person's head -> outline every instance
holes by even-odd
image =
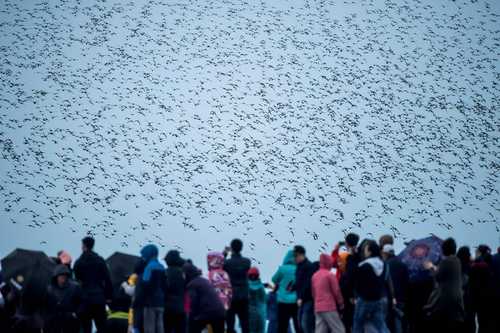
[[[320,265],[320,268],[324,269],[331,270],[333,266],[333,261],[332,257],[328,254],[323,253],[321,254],[320,255],[319,261]]]
[[[471,255],[470,248],[467,246],[463,246],[459,248],[457,252],[457,256],[460,261],[462,265],[462,268],[469,265],[471,261]]]
[[[457,247],[456,243],[454,239],[450,237],[444,240],[441,247],[444,256],[451,256],[456,254]]]
[[[61,288],[65,286],[71,274],[71,273],[69,269],[66,265],[61,264],[56,266],[55,271],[54,269],[53,277],[57,286]]]
[[[67,251],[62,250],[57,253],[57,257],[60,263],[69,266],[71,266],[72,261],[72,257],[71,256]]]
[[[379,239],[379,246],[382,250],[386,244],[394,245],[394,239],[392,235],[386,234],[387,235],[382,235]]]
[[[201,270],[191,263],[185,263],[183,266],[183,270],[186,282],[187,283],[188,283],[194,279],[202,275],[202,274]]]
[[[359,237],[357,234],[353,233],[350,233],[346,235],[345,240],[346,245],[348,248],[355,249],[359,241]]]
[[[58,275],[57,278],[57,283],[59,287],[63,287],[66,283],[68,279],[68,276],[66,275]]]
[[[166,255],[164,259],[165,259],[166,264],[170,267],[181,267],[183,266],[185,262],[184,259],[181,258],[180,253],[179,251],[175,250],[170,250]]]
[[[247,275],[249,280],[254,281],[258,280],[260,277],[260,273],[257,267],[251,267],[248,272]]]
[[[157,247],[155,245],[151,244],[144,246],[140,253],[142,258],[145,262],[148,262],[154,259],[157,259],[158,255],[159,252]]]
[[[364,258],[369,258],[376,257],[380,256],[380,248],[375,240],[366,240],[366,241],[363,246],[363,254]]]
[[[293,253],[294,251],[294,258],[296,263],[299,264],[303,262],[306,258],[306,251],[304,247],[300,245],[296,245],[294,248]]]
[[[90,236],[87,236],[82,239],[82,250],[83,252],[92,251],[94,247],[95,243],[95,242],[94,238]]]
[[[243,248],[243,242],[239,239],[233,239],[230,245],[232,253],[239,254],[240,254]]]
[[[479,258],[486,258],[490,256],[491,254],[491,250],[489,246],[482,244],[483,245],[479,245],[476,250],[476,257]]]
[[[394,256],[395,254],[394,248],[392,244],[385,244],[382,248],[382,258],[383,256],[384,260],[390,258]]]

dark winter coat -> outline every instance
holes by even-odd
[[[312,277],[316,271],[318,271],[319,267],[319,263],[315,262],[315,263],[310,262],[307,258],[301,263],[297,264],[296,273],[296,279],[295,284],[297,295],[297,299],[302,299],[303,303],[307,302],[312,301],[311,281]]]
[[[166,273],[166,282],[165,305],[165,312],[168,314],[184,314],[184,305],[185,283],[184,275],[181,267],[184,265],[184,260],[180,256],[179,252],[175,250],[172,250],[167,253],[165,260],[168,266]]]
[[[146,245],[141,251],[141,256],[146,264],[144,271],[139,277],[136,289],[136,294],[135,296],[139,304],[145,307],[165,307],[166,278],[164,267],[157,261],[158,254],[158,250],[156,246],[152,245]]]
[[[386,275],[384,262],[378,257],[373,257],[365,260],[360,263],[356,272],[355,279],[355,295],[366,301],[375,301],[379,300],[386,295],[385,275]]]
[[[460,322],[464,321],[465,317],[463,299],[461,266],[460,262],[456,256],[449,256],[441,260],[435,275],[436,286],[431,295],[425,309],[430,317],[441,321],[452,322]]]
[[[107,300],[111,300],[113,291],[110,275],[106,264],[103,258],[91,251],[85,251],[75,263],[74,268],[75,279],[81,283],[82,291],[82,301],[86,304],[105,304]]]
[[[493,256],[491,265],[492,271],[492,277],[496,302],[500,302],[500,253],[498,253]],[[497,305],[500,303],[496,303]]]
[[[78,332],[79,323],[77,315],[81,310],[81,297],[82,295],[80,286],[70,278],[71,273],[69,269],[66,265],[58,265],[55,270],[53,277],[47,291],[45,310],[44,331],[48,333],[57,332],[57,333],[64,332],[70,333],[73,332]],[[57,277],[61,275],[65,275],[69,278],[61,288],[57,283]]]
[[[341,276],[339,281],[339,285],[341,289],[342,295],[346,303],[348,303],[350,299],[354,298],[355,275],[358,268],[359,258],[357,254],[350,254],[346,260],[346,270]]]
[[[70,270],[64,265],[58,265],[55,270],[53,277],[47,291],[47,297],[45,310],[49,316],[71,313],[75,314],[79,312],[81,303],[82,293],[81,287],[77,283],[70,279]],[[68,279],[65,285],[61,288],[57,283],[57,277],[60,275],[67,275]]]
[[[386,263],[389,270],[390,276],[392,281],[394,293],[394,297],[398,303],[405,303],[408,295],[409,275],[408,267],[396,256],[392,256],[388,258]]]
[[[232,298],[234,300],[248,300],[248,280],[247,273],[251,266],[251,261],[247,258],[241,256],[241,254],[233,253],[230,259],[226,259],[223,268],[229,275],[233,293]]]
[[[225,311],[224,306],[217,294],[215,288],[211,285],[209,281],[201,276],[201,271],[192,264],[186,264],[183,269],[184,271],[187,285],[186,287],[190,300],[190,320],[201,321],[206,321],[221,320],[225,318]]]

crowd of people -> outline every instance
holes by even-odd
[[[468,246],[458,248],[452,237],[442,241],[441,259],[437,262],[425,261],[421,270],[427,273],[424,278],[412,279],[407,266],[394,252],[393,237],[384,234],[378,241],[367,239],[360,241],[358,234],[350,233],[329,253],[320,254],[318,261],[310,260],[303,246],[298,245],[288,251],[269,283],[262,283],[258,267],[253,267],[251,261],[242,255],[243,242],[236,238],[222,252],[210,252],[207,256],[208,273],[204,276],[191,260],[182,258],[178,250],[169,250],[165,257],[166,266],[160,262],[158,248],[154,245],[147,245],[141,250],[140,259],[127,279],[118,285],[112,283],[107,263],[94,250],[94,239],[86,236],[82,241],[82,254],[72,266],[72,257],[64,251],[58,252],[58,263],[39,307],[30,306],[22,294],[22,281],[0,280],[0,332],[91,333],[95,325],[98,333],[199,333],[205,330],[212,333],[266,333],[320,333],[367,332],[416,333],[429,332],[500,333],[499,315],[500,293],[500,248],[494,254],[487,245],[478,246],[473,257]]]

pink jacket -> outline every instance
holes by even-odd
[[[208,270],[208,279],[214,288],[215,288],[218,295],[224,305],[225,309],[228,310],[231,302],[232,296],[232,289],[229,276],[227,272],[223,270],[224,261],[224,257],[222,253],[213,251],[215,252],[210,252],[207,256]]]
[[[330,271],[333,265],[333,261],[331,256],[327,254],[320,254],[320,269],[312,276],[312,293],[314,301],[315,313],[324,312],[329,312],[336,311],[343,308],[344,304],[343,298],[339,286],[338,282],[334,274]]]

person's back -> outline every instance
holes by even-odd
[[[395,256],[391,256],[387,261],[393,284],[394,288],[394,295],[398,303],[405,303],[407,298],[408,289],[409,281],[409,273],[408,268],[399,258]]]
[[[198,268],[191,264],[185,264],[183,269],[186,279],[186,287],[189,297],[190,304],[189,325],[188,325],[190,333],[200,333],[207,325],[211,325],[214,333],[224,333],[224,321],[225,313],[224,306],[217,294],[215,288],[211,285],[209,281],[201,276],[201,272]]]
[[[95,240],[91,237],[85,237],[82,241],[82,254],[79,259],[75,262],[74,269],[75,279],[81,283],[82,291],[82,309],[80,313],[83,333],[91,333],[92,329],[92,321],[94,321],[98,332],[101,333],[106,330],[106,322],[107,318],[105,304],[111,302],[113,290],[109,272],[105,260],[93,251]]]
[[[495,289],[499,287],[495,285],[494,276],[493,258],[490,251],[489,247],[485,245],[480,245],[477,250],[476,257],[471,267],[470,274],[470,289],[473,306],[477,313],[478,325],[478,333],[494,332],[497,319],[496,311],[494,309],[499,305],[495,303]]]
[[[243,257],[240,253],[233,253],[229,259],[226,259],[223,268],[229,275],[233,292],[233,300],[248,300],[248,280],[247,275],[249,268],[250,270],[251,262],[248,258]]]
[[[278,308],[278,333],[284,333],[288,332],[290,318],[292,319],[296,331],[300,332],[300,326],[298,320],[298,316],[297,295],[295,289],[296,267],[293,250],[289,250],[285,256],[282,264],[272,278],[273,283],[278,286],[277,294]]]
[[[144,306],[144,333],[163,333],[164,331],[163,323],[164,319],[165,295],[166,284],[165,269],[158,261],[158,248],[154,245],[151,244],[144,247],[141,251],[141,255],[142,259],[146,264],[144,271],[140,276],[138,282],[138,286],[136,290],[140,291],[143,295],[137,295],[137,297],[142,299],[142,303]]]
[[[248,274],[249,278],[249,311],[250,333],[265,333],[266,313],[266,293],[263,285],[260,279],[260,275],[259,270],[255,267],[250,269]]]
[[[248,333],[249,328],[248,315],[248,281],[247,274],[252,262],[241,255],[243,245],[242,241],[238,239],[234,239],[231,243],[231,257],[224,262],[223,270],[227,272],[229,276],[232,289],[232,300],[227,315],[227,329],[228,333],[234,333],[235,319],[236,315],[238,316],[242,330],[242,333]]]
[[[107,300],[111,300],[112,296],[112,286],[105,260],[93,251],[85,251],[76,262],[74,268],[75,278],[81,283],[84,302],[88,304],[105,304]]]
[[[312,294],[314,301],[314,309],[316,313],[316,333],[338,332],[341,333],[345,331],[344,326],[339,315],[338,311],[343,310],[344,302],[336,276],[331,271],[333,264],[333,260],[331,256],[327,254],[320,254],[320,269],[312,276]]]
[[[212,285],[216,290],[219,297],[223,303],[226,310],[228,310],[230,306],[232,297],[232,287],[230,282],[230,278],[227,272],[223,269],[224,263],[224,257],[222,253],[216,251],[212,251],[207,255],[208,275],[208,279]]]
[[[180,257],[180,253],[176,250],[171,250],[166,254],[165,261],[167,265],[166,276],[165,307],[164,324],[166,333],[172,333],[170,332],[180,333],[184,333],[185,321],[184,301],[185,287],[185,283],[184,274],[181,267],[184,265],[184,260]]]

